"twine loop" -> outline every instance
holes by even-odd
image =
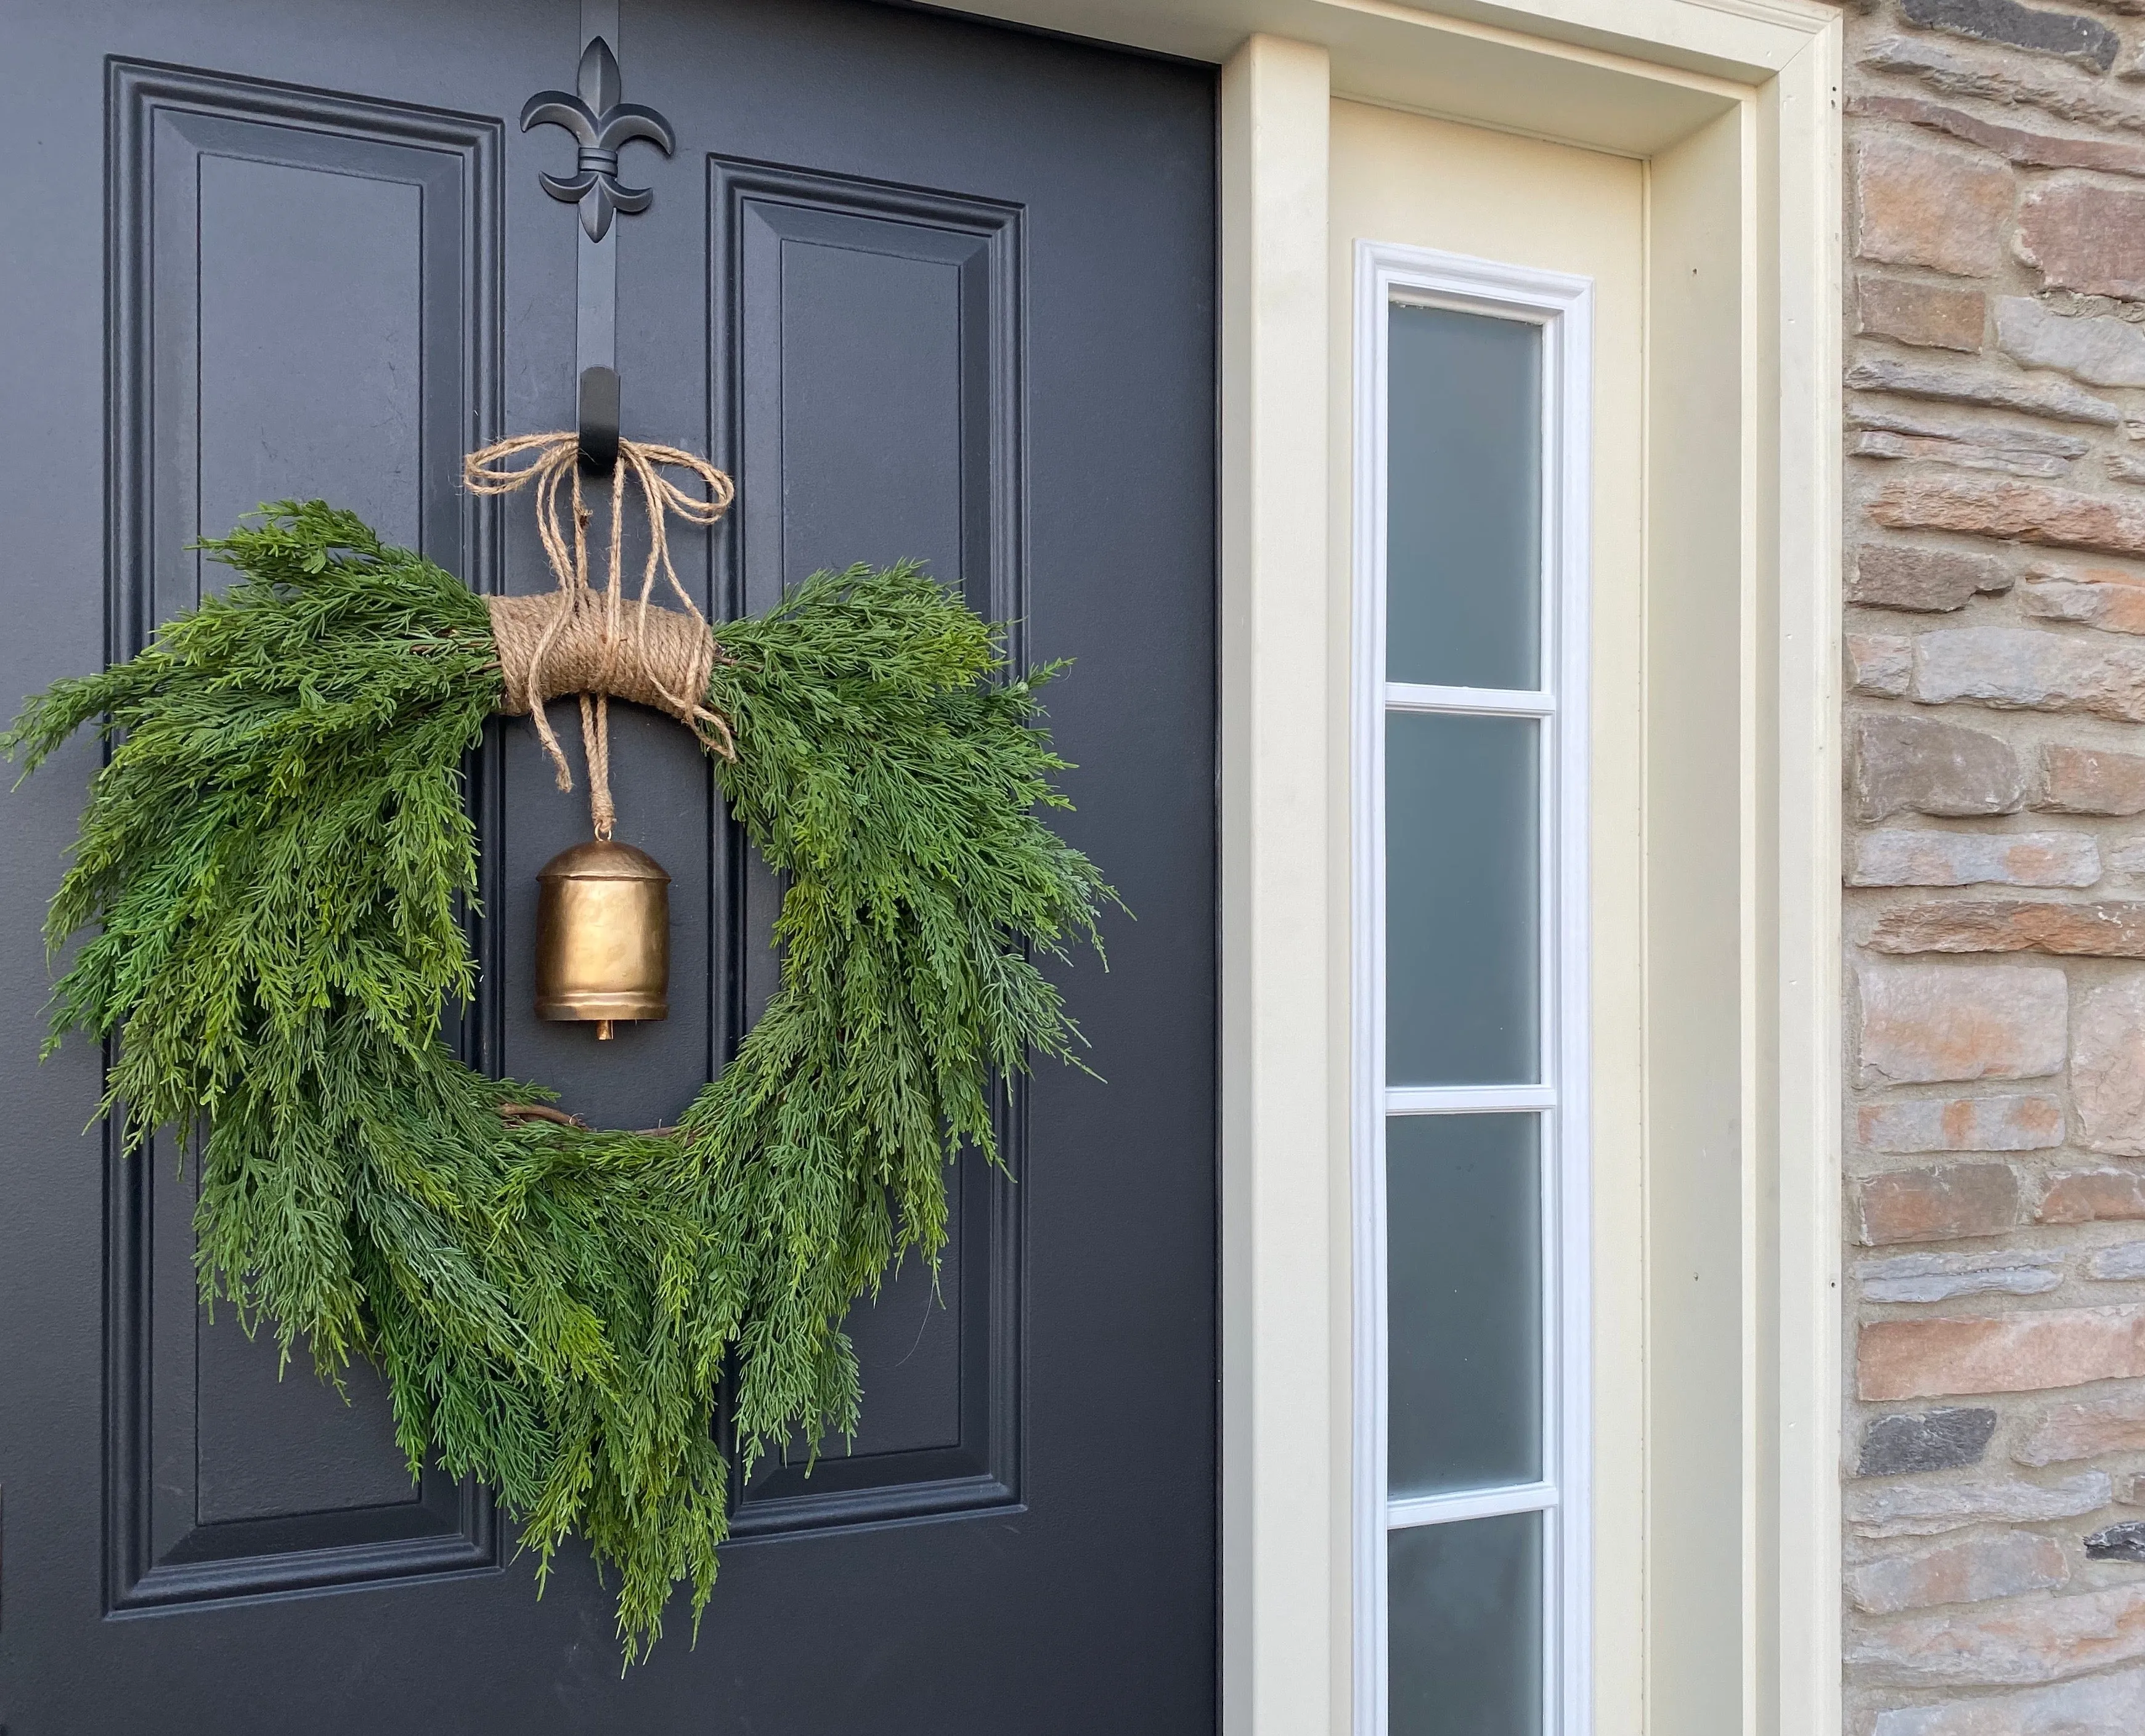
[[[667,520],[673,514],[687,524],[712,527],[732,504],[736,491],[729,478],[709,463],[681,449],[621,439],[611,480],[608,531],[608,583],[600,592],[590,584],[587,530],[594,515],[585,501],[577,435],[568,432],[516,435],[470,454],[465,460],[464,485],[480,495],[503,495],[534,485],[538,530],[557,590],[546,595],[486,599],[503,674],[505,714],[530,715],[564,792],[572,789],[571,767],[545,713],[548,700],[573,693],[579,698],[595,834],[608,841],[617,818],[609,780],[608,700],[615,696],[662,710],[692,729],[710,751],[734,759],[734,738],[728,720],[706,703],[709,679],[722,654],[709,626],[678,579],[667,544]],[[630,624],[622,578],[628,478],[640,491],[649,546]],[[681,611],[651,601],[659,571],[683,608]],[[704,499],[662,473],[683,470],[704,484]]]

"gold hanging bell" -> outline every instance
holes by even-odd
[[[667,1019],[669,876],[649,855],[630,845],[600,839],[573,847],[554,858],[539,873],[535,1011],[546,1021],[597,1022],[599,1040],[612,1038],[615,1022]]]

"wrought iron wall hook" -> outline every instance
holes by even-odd
[[[652,188],[628,188],[618,177],[620,148],[630,141],[644,140],[656,145],[667,157],[674,151],[675,134],[669,121],[652,107],[621,102],[622,78],[618,62],[605,37],[599,35],[588,41],[579,65],[577,96],[555,90],[538,92],[525,103],[520,122],[524,132],[547,123],[569,131],[579,145],[576,171],[571,176],[539,175],[545,192],[563,202],[579,203],[582,226],[592,242],[604,240],[615,212],[636,213],[647,210],[654,196]]]

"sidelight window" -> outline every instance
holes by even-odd
[[[1584,280],[1366,241],[1357,252],[1355,729],[1355,1326],[1357,1736],[1582,1736],[1586,1725],[1586,1505],[1585,557],[1589,284]]]

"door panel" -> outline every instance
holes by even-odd
[[[462,445],[495,418],[499,278],[495,236],[503,130],[498,121],[117,59],[106,71],[112,140],[106,190],[112,219],[112,561],[105,608],[117,656],[139,650],[151,626],[193,604],[224,571],[189,546],[265,500],[327,493],[456,572],[473,570],[473,517],[458,484]],[[434,1470],[413,1490],[395,1443],[385,1388],[368,1367],[355,1370],[344,1398],[307,1377],[281,1380],[271,1335],[248,1338],[226,1306],[213,1321],[199,1308],[192,1271],[192,1188],[167,1140],[127,1161],[107,1150],[107,1542],[111,1601],[130,1609],[496,1565],[489,1501]],[[29,911],[38,888],[9,888]]]
[[[727,577],[754,612],[814,570],[907,555],[959,582],[972,605],[994,620],[1018,616],[1020,211],[1015,206],[718,157],[709,163],[710,359],[715,450],[734,473],[780,477],[784,486],[743,500]],[[913,1261],[851,1324],[871,1401],[852,1455],[814,1466],[767,1465],[744,1493],[737,1515],[742,1533],[1007,1504],[1018,1497],[1018,1194],[1024,1122],[1002,1109],[998,1118],[1007,1176],[973,1169],[961,1176],[936,1298],[928,1271]],[[756,863],[745,867],[740,1014],[755,1016],[777,984],[771,936],[780,888]]]
[[[754,606],[814,570],[866,557],[858,551],[894,547],[963,582],[978,609],[999,606],[1012,587],[1018,545],[1020,212],[1013,206],[719,161],[710,167],[715,402],[734,407],[729,443],[736,465],[783,475],[784,491],[741,504],[740,552]]]
[[[119,60],[109,67],[107,97],[115,133],[107,192],[112,209],[117,460],[131,485],[115,491],[135,530],[129,571],[152,578],[128,615],[140,639],[143,605],[158,619],[199,599],[207,560],[188,546],[260,502],[329,487],[381,531],[460,572],[470,566],[469,505],[459,486],[461,445],[496,415],[496,366],[488,352],[500,320],[495,226],[503,132],[500,122]]]
[[[649,1664],[620,1679],[609,1589],[570,1548],[542,1597],[484,1490],[402,1472],[377,1378],[359,1367],[340,1396],[194,1297],[190,1179],[168,1142],[126,1161],[93,1129],[97,1058],[77,1044],[33,1065],[45,967],[33,938],[95,758],[82,744],[12,798],[0,836],[0,1067],[14,1134],[0,1174],[0,1484],[5,1517],[0,1716],[11,1736],[85,1729],[361,1730],[1192,1730],[1214,1722],[1213,87],[1210,72],[912,11],[827,0],[626,0],[618,40],[626,95],[672,119],[675,156],[630,147],[625,178],[656,189],[650,211],[620,220],[620,347],[626,433],[706,450],[739,480],[740,508],[718,532],[674,537],[682,577],[713,616],[762,608],[814,567],[916,556],[1012,629],[1018,658],[1081,659],[1050,699],[1077,811],[1056,822],[1104,866],[1140,919],[1110,923],[1111,970],[1080,960],[1063,973],[1098,1076],[1054,1069],[999,1106],[1007,1171],[967,1163],[952,1177],[953,1238],[936,1276],[913,1260],[850,1320],[865,1375],[865,1420],[853,1448],[759,1467],[696,1648],[682,1615]],[[572,81],[579,10],[561,0],[97,1],[0,21],[34,156],[18,217],[39,245],[0,253],[0,306],[44,341],[0,353],[0,400],[42,410],[0,423],[0,500],[21,530],[1,575],[0,703],[117,654],[221,577],[185,546],[265,497],[327,495],[490,592],[547,583],[525,502],[474,503],[456,485],[468,446],[571,420],[575,221],[535,181],[570,158],[559,133],[514,129],[527,95]],[[621,831],[673,873],[673,1017],[602,1045],[530,1013],[535,868],[585,833],[584,795],[560,796],[525,723],[495,728],[471,768],[486,915],[472,927],[485,986],[459,1028],[473,1064],[552,1085],[590,1119],[633,1127],[674,1118],[772,992],[775,885],[729,828],[694,744],[670,722],[621,706],[613,722]]]

